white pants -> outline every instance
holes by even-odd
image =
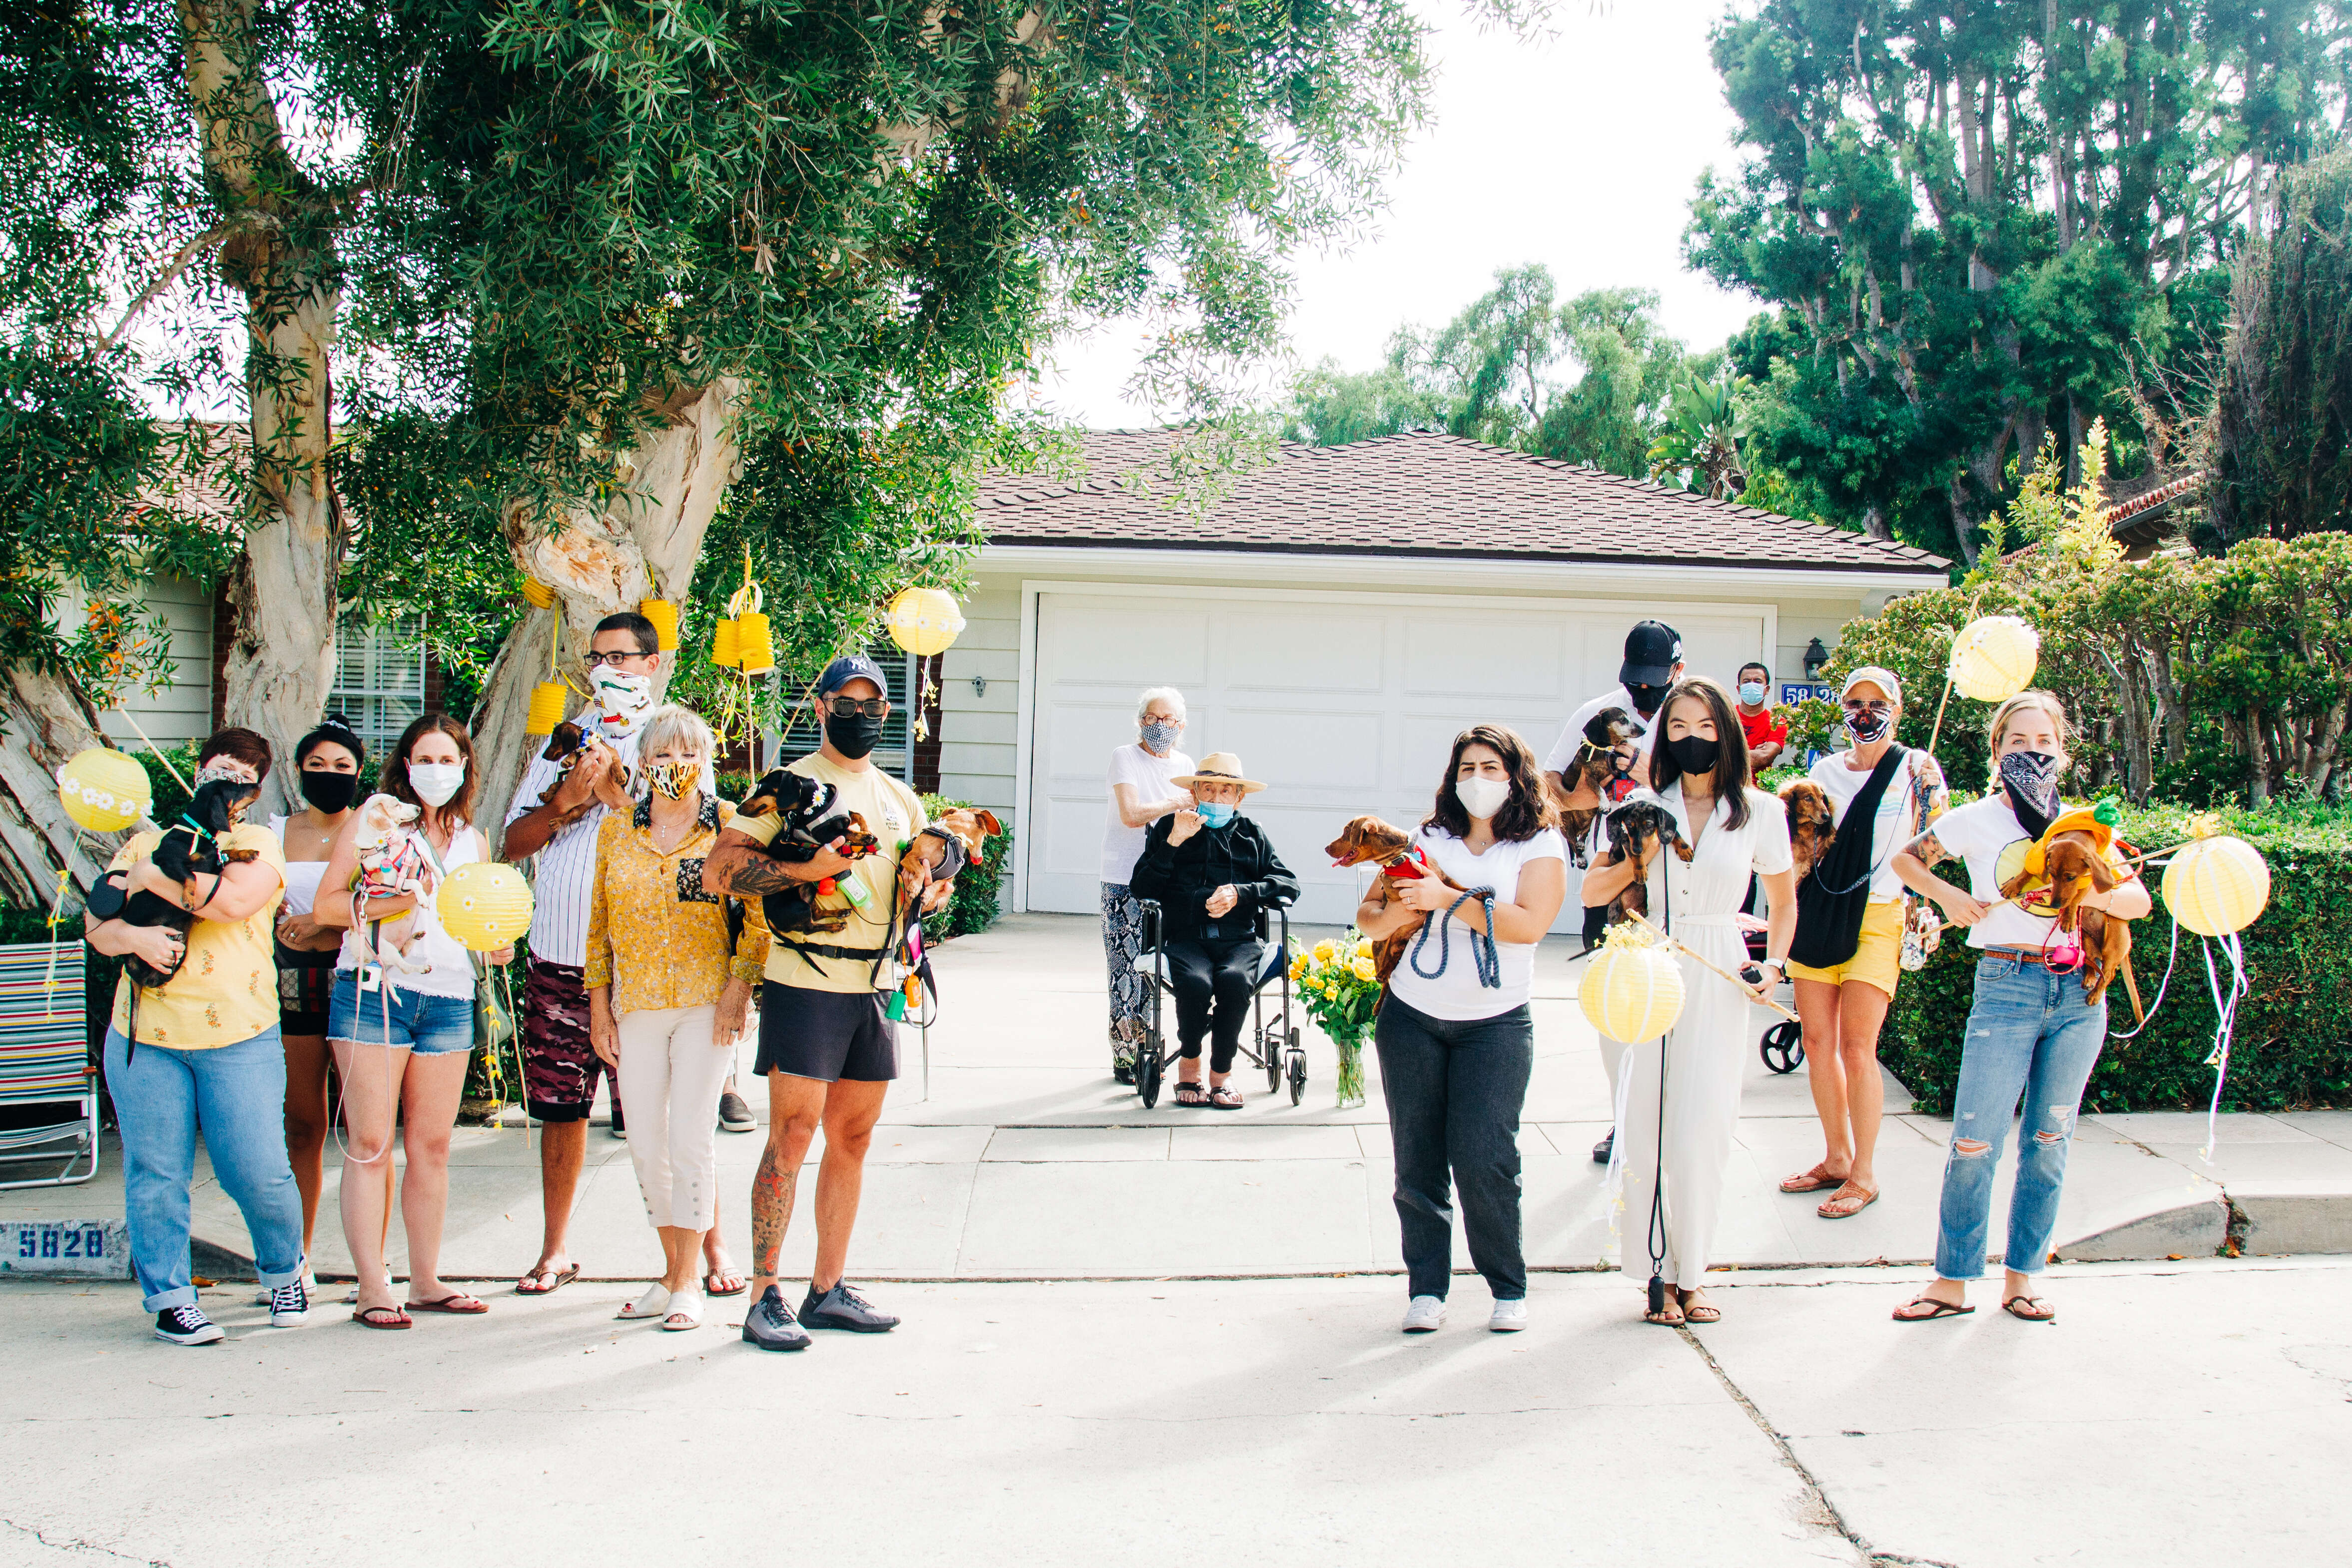
[[[716,1006],[625,1012],[617,1016],[619,1044],[618,1082],[622,1103],[628,1108],[628,1146],[652,1224],[693,1230],[710,1229],[715,1215],[715,1113],[734,1052],[714,1044]]]
[[[1622,1166],[1623,1210],[1619,1220],[1622,1267],[1628,1275],[1647,1279],[1652,1248],[1654,1197],[1661,1202],[1664,1233],[1663,1279],[1688,1290],[1703,1286],[1720,1206],[1724,1176],[1734,1146],[1748,1046],[1750,1005],[1732,986],[1678,957],[1686,990],[1685,1014],[1663,1046],[1665,1061],[1663,1189],[1655,1181],[1661,1140],[1659,1090],[1662,1041],[1654,1040],[1623,1048],[1615,1151]]]

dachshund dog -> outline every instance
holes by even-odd
[[[1574,791],[1579,788],[1591,789],[1602,804],[1600,808],[1563,810],[1562,827],[1573,864],[1580,869],[1588,864],[1592,822],[1611,800],[1612,789],[1620,781],[1618,749],[1638,738],[1632,716],[1622,707],[1610,706],[1599,711],[1585,726],[1583,741],[1564,774]]]
[[[1362,815],[1349,820],[1339,837],[1325,847],[1337,870],[1370,863],[1378,865],[1382,872],[1366,895],[1384,908],[1395,894],[1396,881],[1432,875],[1455,892],[1466,891],[1414,851],[1413,834],[1387,823],[1377,816]],[[1383,987],[1416,934],[1426,923],[1427,915],[1421,921],[1375,942],[1373,955],[1377,982]]]
[[[2032,913],[2056,913],[2059,930],[2080,936],[2083,979],[2088,1005],[2096,1006],[2117,976],[2124,978],[2137,1018],[2141,1012],[2136,980],[2129,964],[2131,938],[2128,922],[2081,904],[2085,894],[2111,891],[2121,880],[2089,831],[2075,831],[2052,835],[2044,848],[2044,873],[2050,885],[2020,902]],[[2016,899],[2035,878],[2022,870],[2000,887],[2003,897]]]
[[[911,908],[933,884],[952,880],[965,866],[981,863],[987,839],[1003,831],[998,819],[986,809],[958,809],[945,811],[915,839],[899,862],[900,893]]]
[[[765,851],[772,860],[803,864],[835,839],[841,839],[840,852],[853,861],[876,852],[879,843],[858,812],[835,812],[840,792],[835,787],[781,768],[765,774],[737,812],[747,819],[780,815],[781,828]],[[847,911],[820,912],[815,905],[819,883],[797,883],[762,896],[762,912],[771,932],[836,932],[846,926]]]
[[[590,741],[580,725],[567,720],[555,724],[547,746],[541,754],[543,759],[560,763],[559,775],[539,800],[538,805],[544,807],[550,803],[564,780],[590,748]],[[584,817],[596,804],[593,798],[560,825],[566,826]]]
[[[1802,881],[1833,843],[1837,832],[1834,808],[1823,788],[1805,779],[1785,783],[1778,793],[1787,817],[1796,879]]]
[[[359,861],[352,888],[358,898],[369,901],[404,896],[428,898],[436,883],[414,826],[420,809],[382,792],[368,797],[357,810],[354,844]],[[406,961],[423,934],[412,910],[381,922],[373,940],[377,958],[410,972],[423,972]]]
[[[1670,811],[1652,800],[1635,800],[1611,810],[1603,825],[1612,858],[1619,865],[1638,858],[1653,840],[1670,845],[1680,859],[1688,864],[1695,850],[1684,841]],[[1635,915],[1648,916],[1646,879],[1638,875],[1611,902],[1609,920],[1613,925]]]
[[[244,812],[259,795],[258,782],[217,778],[198,787],[180,822],[165,830],[151,858],[160,871],[185,889],[183,900],[174,903],[144,889],[123,895],[124,873],[111,873],[91,894],[89,906],[100,919],[114,918],[137,926],[171,928],[184,936],[197,918],[186,905],[194,900],[197,873],[218,875],[227,863],[253,861],[257,852],[251,850],[223,851],[219,837],[241,823]],[[157,987],[169,983],[184,961],[184,941],[180,962],[168,970],[157,969],[134,954],[126,957],[124,967],[135,988]]]

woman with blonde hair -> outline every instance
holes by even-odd
[[[2002,859],[2040,840],[2063,810],[2057,781],[2067,767],[2068,724],[2056,696],[2031,689],[2000,705],[1988,727],[1993,785],[1981,799],[1948,813],[1894,858],[1904,883],[1935,901],[1979,953],[1940,1201],[1934,1283],[1893,1313],[1902,1322],[1969,1314],[1965,1288],[1985,1270],[1991,1190],[2002,1145],[2022,1098],[2019,1155],[2009,1214],[2001,1306],[2021,1321],[2050,1322],[2056,1314],[2033,1291],[2045,1268],[2080,1099],[2106,1035],[2106,1000],[2089,1004],[2080,972],[2053,969],[2049,961],[2054,919],[2001,899]],[[2153,907],[2145,882],[2135,876],[2084,896],[2082,905],[2126,921],[2146,916]],[[1956,858],[1966,864],[1970,886],[1964,891],[1932,869]]]
[[[713,733],[698,714],[667,704],[647,715],[638,733],[634,810],[608,812],[599,827],[583,976],[593,1050],[614,1071],[624,1102],[632,1108],[629,1149],[644,1200],[665,1254],[663,1278],[620,1314],[625,1319],[660,1318],[664,1330],[683,1331],[700,1326],[704,1304],[695,1269],[717,1219],[714,1119],[766,957],[769,940],[755,903],[742,904],[739,940],[729,903],[704,890],[702,864],[734,808],[701,790],[700,780],[717,748]]]

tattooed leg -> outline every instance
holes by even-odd
[[[827,1085],[821,1082],[773,1071],[768,1074],[771,1106],[770,1134],[751,1193],[753,1301],[776,1281],[782,1244],[792,1218],[800,1172],[820,1125]]]

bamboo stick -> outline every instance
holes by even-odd
[[[1749,986],[1736,974],[1728,973],[1699,955],[1680,940],[1656,925],[1641,914],[1629,912],[1629,917],[1687,956],[1700,967],[1735,985],[1753,1000],[1777,1012],[1789,1021],[1801,1023],[1799,1015],[1775,999]]]

